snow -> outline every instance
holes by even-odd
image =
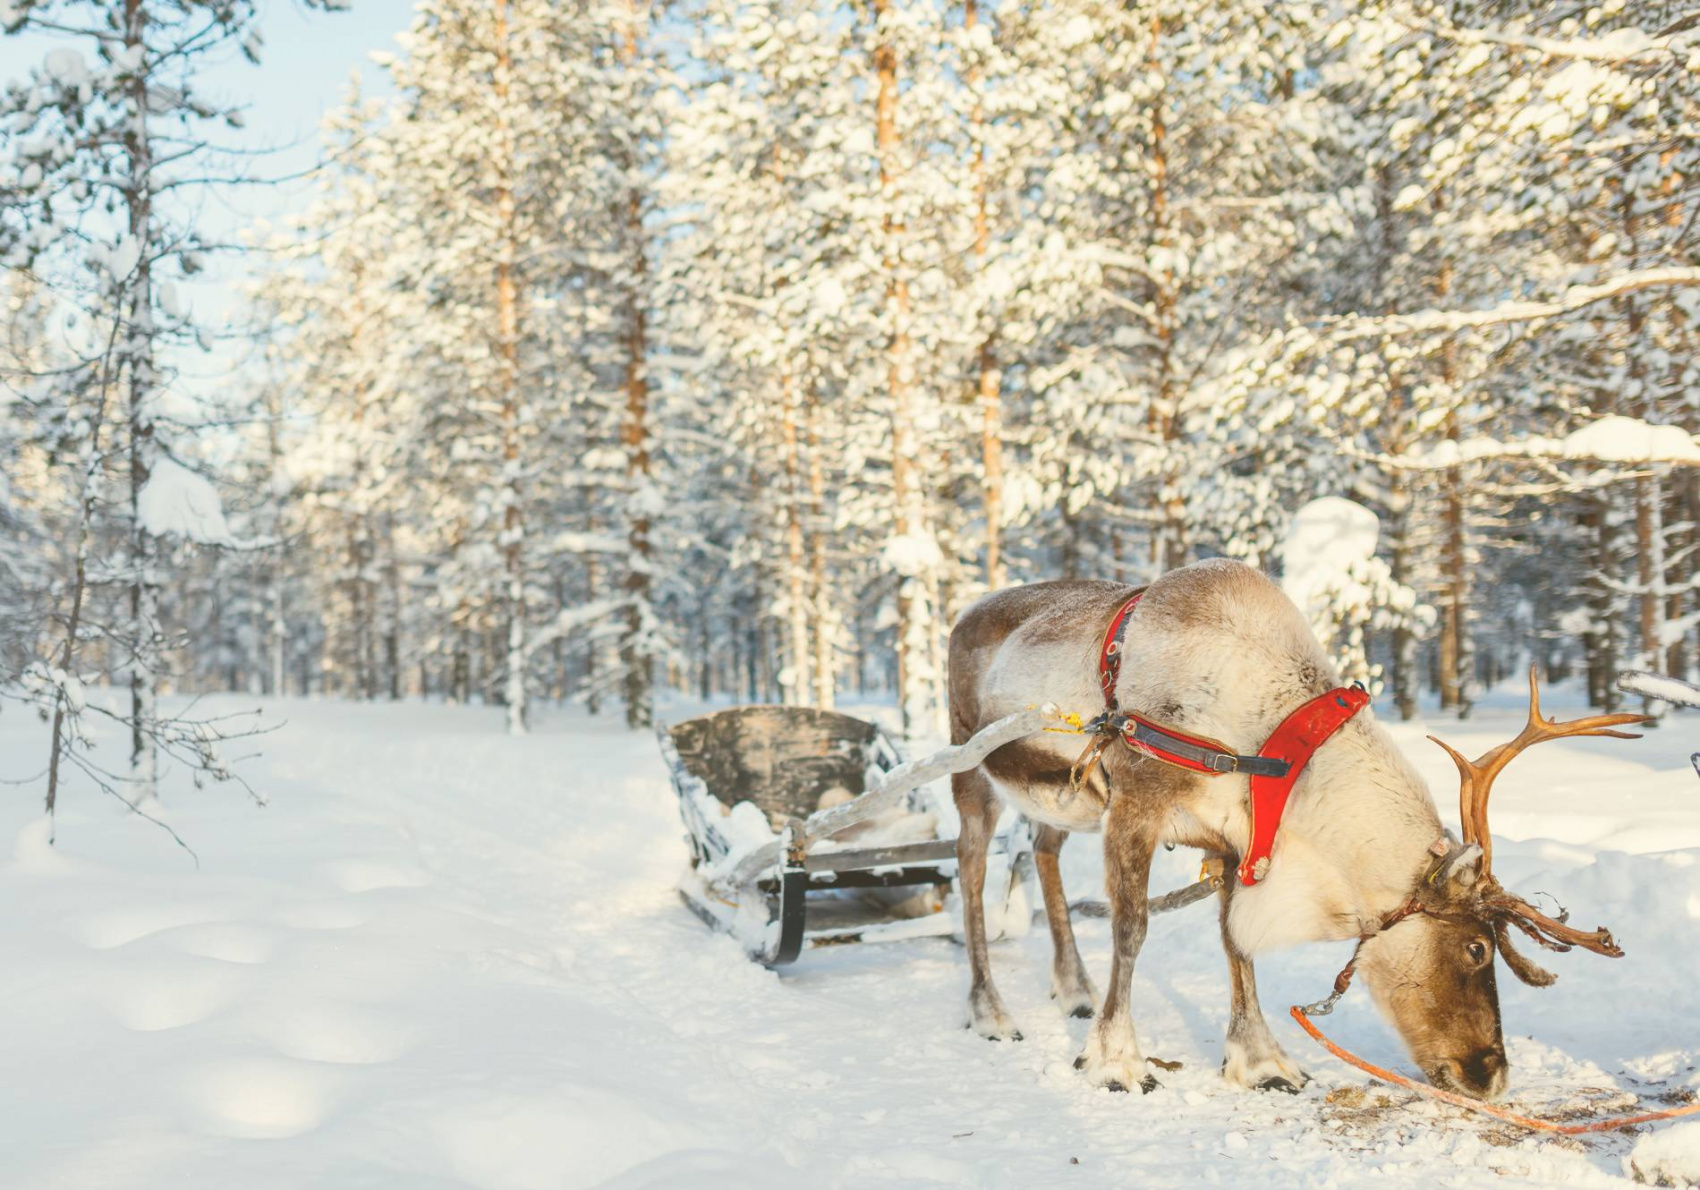
[[[894,535],[887,540],[882,551],[882,562],[895,573],[907,578],[928,573],[942,564],[942,555],[936,540],[928,535],[914,532],[904,535]]]
[[[1293,517],[1283,545],[1283,590],[1300,609],[1310,609],[1315,598],[1361,563],[1374,558],[1379,535],[1379,519],[1370,509],[1342,497],[1322,497],[1305,504]]]
[[[89,82],[89,74],[85,57],[81,51],[75,48],[61,47],[48,52],[43,61],[42,69],[44,74],[65,88],[78,88]]]
[[[1642,672],[1634,671],[1620,675],[1619,686],[1623,690],[1679,705],[1700,706],[1700,688],[1675,678]]]
[[[66,791],[53,847],[34,799],[15,789],[0,814],[0,1028],[9,1069],[31,1072],[0,1085],[0,1135],[8,1185],[65,1189],[282,1190],[308,1185],[365,1190],[737,1190],[788,1187],[1193,1187],[1201,1185],[1478,1187],[1626,1185],[1629,1158],[1674,1162],[1693,1152],[1696,1125],[1635,1137],[1535,1138],[1367,1083],[1305,1042],[1283,1010],[1324,990],[1343,959],[1340,947],[1309,947],[1258,964],[1270,1025],[1317,1081],[1298,1098],[1228,1091],[1216,1075],[1229,996],[1209,905],[1155,919],[1133,985],[1138,1022],[1150,1053],[1185,1063],[1150,1097],[1095,1091],[1071,1068],[1088,1023],[1063,1018],[1049,1001],[1049,940],[1043,928],[992,949],[1001,988],[1028,1039],[993,1045],[960,1028],[968,971],[961,947],[945,938],[811,951],[783,975],[759,969],[685,910],[673,889],[687,860],[675,803],[652,738],[574,713],[538,713],[535,735],[506,738],[499,709],[281,700],[264,708],[279,729],[244,771],[273,803],[261,811],[226,789],[195,790],[184,772],[165,774],[161,811],[199,854],[199,868],[161,832],[80,785]],[[1543,992],[1501,980],[1518,1107],[1700,1087],[1692,992],[1700,975],[1700,798],[1685,760],[1700,721],[1680,714],[1640,742],[1587,739],[1548,744],[1520,759],[1495,792],[1496,866],[1514,887],[1557,895],[1583,924],[1609,923],[1629,950],[1625,960],[1559,956],[1560,984]],[[1421,736],[1432,728],[1471,755],[1514,732],[1523,712],[1516,684],[1488,693],[1469,722],[1394,724],[1394,732],[1451,811],[1451,763]],[[1355,992],[1330,1029],[1368,1057],[1403,1065],[1392,1036]],[[44,749],[42,724],[27,715],[0,715],[1,777],[27,776]],[[1062,856],[1071,896],[1097,893],[1096,839],[1076,839]],[[1077,923],[1085,958],[1101,982],[1109,964],[1107,922]],[[1196,855],[1158,854],[1158,888],[1191,881]],[[253,706],[221,695],[200,704],[207,713]],[[1557,715],[1578,709],[1560,687],[1547,696]],[[700,708],[664,707],[674,721]]]
[[[1700,1185],[1700,1122],[1683,1122],[1667,1129],[1644,1136],[1638,1140],[1626,1164],[1635,1180],[1658,1186],[1687,1186]]]
[[[143,529],[156,536],[176,536],[189,541],[206,544],[231,544],[233,540],[217,492],[207,480],[170,459],[162,457],[157,459],[138,498],[138,513]]]
[[[1400,461],[1421,468],[1442,468],[1484,459],[1525,457],[1638,464],[1667,463],[1700,464],[1700,448],[1693,436],[1679,426],[1649,423],[1641,419],[1611,415],[1596,420],[1558,439],[1534,434],[1512,443],[1483,436],[1458,441],[1444,440],[1426,448],[1415,448],[1400,457]]]
[[[1689,433],[1678,426],[1650,424],[1640,419],[1608,415],[1566,436],[1564,440],[1565,457],[1595,459],[1603,461],[1632,462],[1655,460],[1700,463],[1700,448]]]
[[[1306,615],[1320,642],[1331,651],[1346,680],[1362,681],[1373,694],[1380,692],[1380,666],[1370,661],[1365,630],[1417,625],[1425,621],[1428,611],[1418,605],[1415,592],[1394,580],[1389,565],[1376,556],[1380,520],[1370,509],[1342,497],[1312,499],[1294,514],[1282,544],[1283,590]]]

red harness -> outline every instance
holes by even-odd
[[[1219,741],[1171,729],[1135,712],[1118,709],[1115,694],[1120,665],[1121,638],[1126,620],[1145,592],[1141,588],[1117,610],[1105,634],[1099,658],[1099,675],[1106,706],[1106,719],[1130,747],[1164,763],[1209,776],[1243,772],[1250,777],[1252,838],[1237,872],[1243,885],[1253,886],[1266,875],[1276,833],[1293,785],[1316,750],[1371,700],[1367,692],[1358,685],[1333,689],[1304,703],[1284,719],[1254,756],[1238,755]]]

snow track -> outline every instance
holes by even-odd
[[[166,784],[170,821],[201,854],[199,870],[157,830],[80,790],[66,800],[54,849],[22,793],[8,794],[2,827],[15,844],[0,864],[0,1043],[9,1074],[0,1087],[0,1183],[21,1188],[488,1190],[1111,1186],[1326,1185],[1622,1185],[1631,1138],[1539,1139],[1368,1083],[1311,1047],[1285,1017],[1286,1005],[1321,994],[1341,960],[1340,948],[1311,948],[1259,964],[1264,1006],[1279,1037],[1317,1079],[1299,1098],[1232,1092],[1216,1078],[1228,995],[1210,904],[1155,920],[1135,981],[1135,1013],[1148,1053],[1185,1064],[1144,1098],[1090,1089],[1071,1067],[1089,1022],[1064,1019],[1049,1001],[1049,940],[1043,928],[992,950],[1000,986],[1027,1040],[992,1044],[961,1028],[967,965],[949,940],[811,951],[782,976],[759,969],[693,919],[672,891],[686,851],[653,740],[565,716],[523,740],[504,738],[498,711],[282,702],[270,711],[291,720],[246,771],[273,801],[258,811],[233,792]],[[1625,1103],[1637,1087],[1700,1088],[1700,793],[1685,760],[1700,720],[1678,718],[1640,745],[1578,740],[1534,750],[1500,792],[1495,815],[1510,839],[1495,856],[1509,883],[1559,895],[1581,925],[1610,924],[1630,951],[1624,961],[1559,956],[1559,985],[1543,993],[1501,980],[1518,1105]],[[1397,1043],[1355,994],[1330,1026],[1347,1045],[1393,1060]],[[0,722],[1,777],[27,772],[40,728],[15,716]],[[1515,729],[1511,697],[1449,736],[1469,753]],[[1096,891],[1095,839],[1079,838],[1064,853],[1071,894]],[[1398,733],[1446,801],[1450,763],[1412,727]],[[1107,971],[1107,923],[1077,924],[1089,967]],[[1181,851],[1158,864],[1163,887],[1191,880],[1197,857]]]

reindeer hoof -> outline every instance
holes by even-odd
[[[1051,996],[1065,1016],[1076,1019],[1090,1019],[1095,1015],[1094,1008],[1096,997],[1090,981],[1081,973],[1077,978],[1063,978],[1053,977]]]
[[[1147,1074],[1140,1082],[1139,1086],[1142,1094],[1148,1094],[1158,1089],[1161,1085],[1155,1077]],[[1105,1089],[1118,1093],[1126,1093],[1128,1088],[1119,1081],[1111,1080],[1105,1084]]]
[[[1101,1083],[1104,1089],[1117,1093],[1126,1093],[1129,1088],[1121,1079],[1111,1076]],[[1152,1075],[1147,1074],[1138,1082],[1142,1094],[1148,1094],[1160,1087],[1161,1083]],[[1087,1065],[1087,1056],[1083,1054],[1075,1058],[1074,1065],[1075,1070],[1084,1070]]]
[[[967,1024],[981,1036],[993,1041],[1022,1040],[1022,1035],[1013,1018],[1004,1007],[995,990],[989,985],[978,985],[970,991]]]
[[[1229,1038],[1222,1066],[1223,1077],[1229,1085],[1248,1090],[1274,1091],[1295,1095],[1310,1081],[1302,1068],[1269,1040],[1255,1047],[1240,1040]]]

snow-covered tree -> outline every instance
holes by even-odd
[[[65,454],[80,459],[70,567],[63,645],[38,688],[54,720],[48,803],[53,807],[60,759],[74,751],[81,639],[97,610],[87,598],[91,581],[124,586],[127,612],[98,608],[109,663],[128,675],[130,760],[125,796],[138,805],[158,795],[159,753],[183,738],[157,705],[166,641],[159,602],[166,578],[161,535],[207,526],[176,519],[188,472],[173,457],[204,419],[174,386],[166,347],[197,340],[177,280],[199,270],[211,245],[196,225],[194,196],[216,158],[221,131],[240,128],[240,112],[202,86],[205,68],[233,51],[257,62],[256,7],[250,0],[131,0],[121,5],[74,0],[21,0],[5,9],[5,31],[52,47],[29,76],[6,87],[0,146],[6,182],[0,204],[0,253],[9,267],[55,278],[55,292],[81,319],[65,343],[54,417],[65,430]],[[90,542],[97,534],[110,539],[122,524],[124,562],[115,574],[89,575]]]

